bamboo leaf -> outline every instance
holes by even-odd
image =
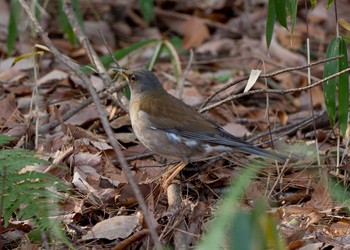
[[[269,48],[272,38],[276,16],[275,7],[275,0],[269,0],[268,3],[267,19],[266,26],[266,40],[267,48]]]
[[[330,120],[332,124],[335,124],[336,99],[336,88],[337,78],[333,78],[325,82],[324,87],[324,95],[326,107],[328,114]],[[338,56],[339,52],[339,42],[340,42],[339,38],[334,38],[330,43],[327,49],[326,54],[326,58],[330,58],[336,56]],[[329,76],[338,72],[338,60],[334,60],[332,61],[326,62],[324,68],[324,73],[323,77],[325,78]]]
[[[14,52],[13,51],[17,37],[17,32],[18,22],[20,15],[21,6],[18,0],[11,0],[10,5],[10,12],[8,29],[7,42],[7,54],[10,55]]]
[[[277,18],[277,19],[281,25],[287,29],[288,29],[287,24],[286,6],[286,1],[284,0],[275,0],[275,11]]]
[[[349,73],[345,73],[339,76],[338,85],[338,103],[339,123],[341,132],[344,137],[345,135],[348,124],[348,120],[349,100]],[[344,39],[340,38],[339,51],[339,55],[343,55],[343,57],[339,58],[339,67],[338,71],[341,71],[348,68],[348,64],[347,49],[346,44]]]
[[[297,9],[298,1],[296,0],[290,0],[287,2],[287,6],[288,16],[292,17],[291,18],[291,34],[293,34],[295,25],[296,24],[297,16]]]

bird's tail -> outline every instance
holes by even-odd
[[[264,157],[273,159],[283,162],[287,161],[288,159],[294,162],[296,160],[294,156],[284,155],[286,154],[278,153],[273,151],[267,150],[253,146],[254,145],[247,145],[249,146],[242,147],[239,149],[243,152],[244,152],[257,155]]]

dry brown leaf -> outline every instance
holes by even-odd
[[[232,50],[235,48],[236,44],[232,39],[224,38],[223,39],[211,40],[204,43],[199,46],[196,50],[197,53],[205,54],[209,54],[215,56],[219,56],[219,55]]]
[[[95,107],[90,105],[85,108],[67,120],[67,123],[74,125],[78,125],[80,126],[85,124],[96,120],[100,118],[99,117],[98,112],[97,112]]]
[[[277,115],[282,125],[285,126],[287,124],[288,120],[288,116],[286,112],[281,110],[278,110],[277,113]]]
[[[322,216],[317,212],[314,211],[312,212],[308,215],[308,218],[306,227],[307,229],[310,225],[314,224],[318,224],[322,218]]]
[[[125,184],[127,185],[123,186],[120,192],[120,195],[117,197],[116,202],[118,206],[132,206],[136,204],[137,204],[137,200],[131,187],[130,184]],[[141,184],[137,185],[139,186],[141,193],[144,196],[142,197],[147,197],[150,192],[152,192],[152,190],[153,184]]]
[[[342,219],[331,225],[332,234],[336,236],[349,235],[350,233],[350,222],[349,218],[342,218]]]
[[[140,213],[135,215],[125,216],[117,216],[107,219],[96,224],[87,234],[82,237],[83,240],[100,239],[116,240],[117,239],[124,239],[130,236],[139,225],[140,227]]]
[[[149,151],[144,145],[140,144],[137,145],[129,147],[125,150],[123,150],[123,153],[125,157],[135,156],[138,155],[143,154],[149,152]]]
[[[7,122],[8,126],[10,121],[17,122],[19,119],[20,114],[18,110],[17,109],[17,105],[16,101],[15,96],[14,94],[7,94],[6,97],[0,100],[0,125],[4,126],[3,125]]]
[[[191,17],[193,18],[190,18],[184,22],[182,27],[184,39],[183,37],[183,48],[186,49],[195,48],[197,47],[205,41],[209,36],[209,30],[208,28],[201,19],[196,17]]]
[[[223,126],[224,130],[225,130],[231,134],[238,137],[242,137],[245,136],[251,132],[246,128],[246,127],[242,125],[237,123],[231,122],[232,123],[228,123]]]
[[[47,84],[55,81],[59,81],[64,79],[68,77],[69,76],[68,73],[64,72],[60,70],[53,70],[39,79],[38,80],[38,85]]]
[[[277,42],[276,38],[273,37],[270,44],[269,53],[271,57],[274,57],[278,59],[283,65],[290,66],[296,66],[307,65],[305,57],[299,54],[293,52],[283,47]],[[263,38],[263,42],[266,49],[266,42]]]
[[[202,103],[204,99],[204,98],[198,91],[196,87],[190,86],[185,86],[181,97],[182,101],[189,105],[190,106],[196,106]],[[177,91],[173,89],[169,90],[168,92],[171,94],[175,96],[177,95]]]
[[[2,70],[0,73],[0,81],[8,84],[12,83],[17,82],[22,79],[26,77],[27,77],[27,73],[21,71],[16,69],[11,68],[11,69],[6,70]]]
[[[102,91],[104,88],[104,84],[102,79],[101,78],[94,75],[91,75],[90,78],[92,84],[96,91]]]
[[[136,142],[136,138],[137,139],[134,133],[115,133],[115,138],[119,141],[123,143],[129,143]]]
[[[314,190],[311,197],[311,200],[306,203],[312,206],[320,211],[328,209],[329,209],[335,206],[331,198],[331,194],[329,192],[327,182],[323,180],[317,183],[313,181],[312,186]]]
[[[323,249],[324,243],[322,242],[316,242],[318,243],[314,243],[308,244],[302,247],[298,248],[298,250],[314,250],[325,249],[324,247]],[[333,250],[333,247],[332,248]]]
[[[125,115],[117,117],[117,118],[110,122],[110,124],[113,129],[117,129],[122,127],[125,126],[131,126],[130,116],[127,114],[125,114]]]
[[[211,170],[198,175],[198,180],[199,180],[204,183],[211,186],[212,187],[219,186],[223,186],[227,184],[230,180],[232,177],[232,170],[225,168],[220,167],[220,168],[211,169]]]

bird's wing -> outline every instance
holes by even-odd
[[[232,135],[216,124],[207,119],[202,115],[174,97],[169,94],[167,97],[163,96],[155,96],[148,102],[155,102],[157,105],[148,105],[140,108],[148,115],[148,118],[154,129],[158,129],[176,135],[209,143],[218,145],[222,145],[231,147],[238,151],[270,157],[280,160],[284,160],[287,158],[282,155],[256,147],[239,138]],[[162,105],[163,101],[162,97],[166,99],[168,105]]]
[[[218,132],[218,126],[214,123],[210,121],[186,104],[169,94],[164,95],[147,96],[147,100],[139,101],[143,104],[138,108],[142,111],[147,115],[150,122],[155,128],[163,130],[172,129],[176,129],[180,131],[187,131],[195,133],[195,132],[212,133],[214,134]]]

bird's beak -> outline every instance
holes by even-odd
[[[129,81],[129,79],[127,71],[120,68],[113,68],[115,67],[112,68],[113,74],[114,79],[117,75],[119,75],[123,77],[128,81]]]

